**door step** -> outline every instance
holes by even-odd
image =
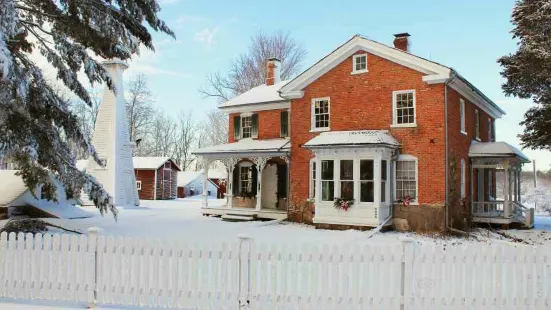
[[[222,220],[227,221],[234,222],[238,222],[253,221],[256,219],[256,215],[236,214],[232,214],[228,213],[223,215],[222,216]]]

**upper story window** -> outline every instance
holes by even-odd
[[[480,123],[479,110],[477,109],[475,109],[475,136],[476,140],[480,140]]]
[[[244,138],[258,138],[258,114],[254,113],[248,113],[246,114],[238,115],[234,116],[234,139],[237,140]]]
[[[354,55],[353,58],[353,67],[352,74],[364,73],[368,71],[367,68],[367,54],[360,54],[358,55]]]
[[[280,116],[280,136],[283,137],[289,137],[289,111],[281,111]]]
[[[416,126],[415,99],[415,90],[406,90],[402,91],[393,91],[393,126],[398,127],[409,127]]]
[[[398,200],[402,200],[408,197],[412,201],[417,201],[417,158],[413,156],[409,155],[400,155],[396,162],[395,171],[396,175],[395,180],[395,198]]]
[[[316,98],[312,99],[312,107],[311,130],[313,131],[324,131],[329,130],[330,124],[330,100],[329,96],[324,98]]]
[[[488,118],[488,141],[494,141],[493,136],[493,123],[491,118]]]
[[[460,129],[461,133],[465,134],[466,135],[465,120],[465,101],[462,99],[460,99]]]

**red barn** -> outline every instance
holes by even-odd
[[[134,168],[136,179],[136,185],[138,189],[139,198],[145,200],[157,200],[176,199],[177,197],[178,172],[182,170],[177,163],[172,159],[168,157],[134,157],[133,160]]]

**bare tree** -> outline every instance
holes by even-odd
[[[154,100],[153,95],[149,89],[146,75],[140,74],[136,78],[129,81],[127,88],[128,95],[126,97],[126,108],[129,125],[129,131],[130,141],[134,142],[140,139],[141,141],[134,150],[134,155],[141,156],[147,155],[148,149],[145,143],[151,130],[155,117],[156,112],[153,106]]]
[[[147,156],[163,156],[174,158],[176,141],[177,125],[173,119],[167,114],[161,113],[157,113],[152,126],[150,140],[146,141],[149,150]]]
[[[227,101],[233,97],[261,84],[265,83],[266,73],[266,60],[271,57],[275,57],[281,60],[282,65],[281,72],[281,78],[285,80],[299,73],[303,61],[306,55],[305,49],[289,36],[289,33],[284,33],[280,31],[272,34],[266,34],[261,32],[252,37],[248,52],[241,54],[233,61],[227,74],[223,74],[219,72],[212,74],[207,77],[207,88],[198,90],[207,97],[215,97],[221,102]]]
[[[192,148],[194,143],[196,139],[196,131],[198,128],[197,124],[194,119],[192,113],[181,112],[178,117],[178,123],[174,148],[174,159],[176,159],[181,166],[184,171],[188,170],[194,161],[194,157],[191,153]]]
[[[217,145],[220,144],[227,143],[228,139],[228,115],[218,109],[214,109],[207,112],[206,116],[204,132],[205,136],[204,139],[203,146]]]
[[[85,138],[91,141],[93,135],[95,124],[102,99],[101,98],[102,90],[98,88],[94,88],[89,91],[89,96],[92,104],[90,106],[83,101],[78,99],[72,100],[71,109],[72,113],[77,116],[79,126]],[[88,154],[80,150],[77,154],[77,158],[82,159],[88,159]]]

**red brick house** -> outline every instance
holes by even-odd
[[[228,143],[196,150],[207,166],[214,160],[221,160],[229,170],[227,204],[223,207],[209,207],[205,199],[202,208],[204,214],[219,214],[230,218],[242,216],[273,218],[294,217],[299,213],[320,227],[371,227],[394,224],[398,229],[439,230],[463,226],[470,221],[509,225],[516,222],[532,226],[534,213],[520,203],[519,177],[521,166],[529,160],[518,150],[503,142],[495,142],[494,121],[505,113],[502,109],[452,68],[414,55],[409,50],[409,33],[395,35],[394,48],[356,35],[290,81],[279,81],[279,59],[267,59],[267,83],[254,88],[221,105],[220,109],[228,113],[230,130]],[[500,200],[495,197],[495,169],[505,169],[508,183],[507,195]],[[335,202],[339,198],[353,203],[345,211]]]
[[[134,157],[133,162],[137,189],[138,187],[139,198],[145,200],[157,200],[176,199],[177,197],[178,174],[181,170],[178,164],[172,159],[168,157]]]

